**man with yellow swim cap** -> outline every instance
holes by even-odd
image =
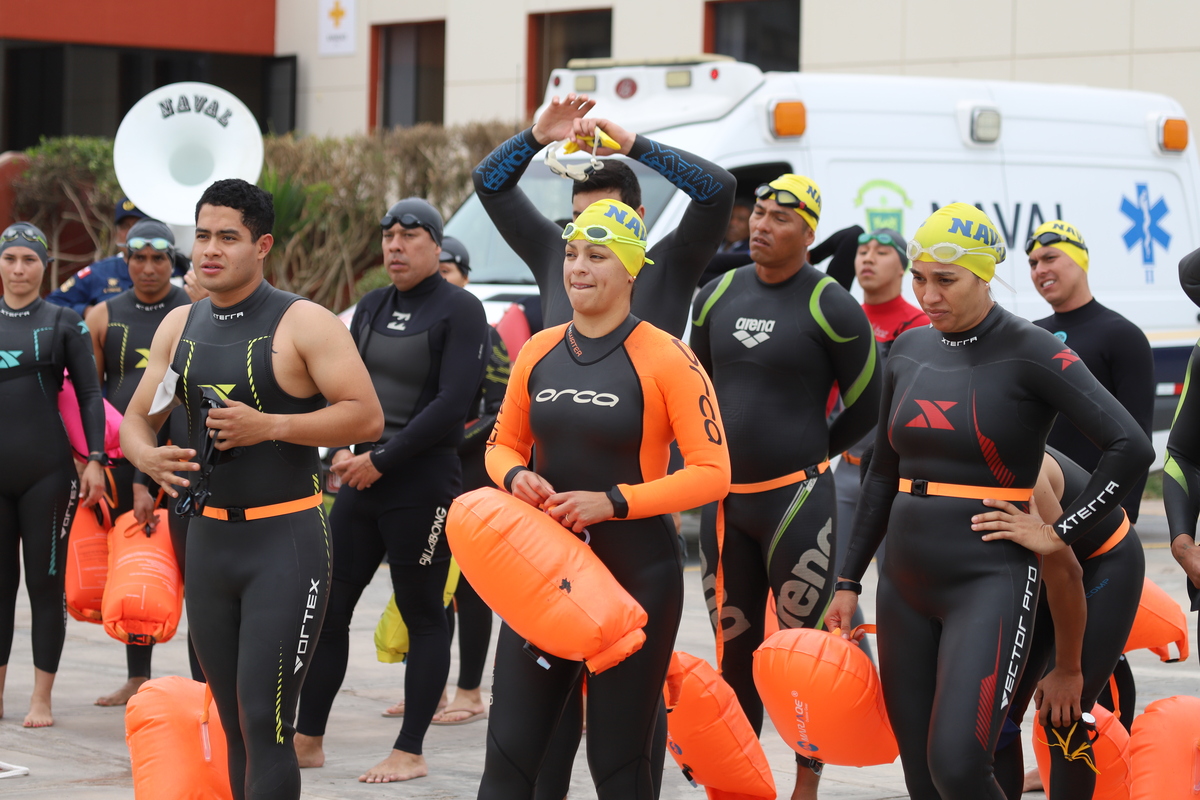
[[[855,445],[877,422],[881,384],[875,339],[865,313],[848,291],[809,263],[808,255],[821,214],[821,193],[812,178],[788,173],[758,187],[750,224],[749,254],[754,263],[728,271],[702,288],[693,306],[692,348],[712,379],[729,441],[733,486],[723,502],[705,507],[701,521],[702,583],[716,635],[718,664],[757,733],[763,725],[763,706],[752,677],[753,652],[763,641],[765,601],[768,591],[775,597],[779,628],[820,627],[824,609],[834,591],[836,492],[828,458]],[[816,798],[821,753],[799,756],[794,797]],[[829,424],[826,405],[835,383],[846,409]]]
[[[1032,281],[1039,294],[1052,306],[1054,314],[1033,323],[1054,334],[1075,351],[1095,377],[1131,414],[1148,436],[1152,433],[1155,387],[1153,354],[1145,334],[1129,320],[1094,299],[1088,282],[1089,254],[1086,242],[1076,226],[1062,220],[1051,220],[1038,227],[1026,243]],[[1095,471],[1101,451],[1068,420],[1059,417],[1047,442],[1087,470]],[[1143,474],[1123,503],[1131,522],[1135,523],[1147,474]]]

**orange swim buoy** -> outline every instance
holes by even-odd
[[[1096,740],[1092,743],[1090,758],[1098,774],[1092,800],[1130,800],[1132,784],[1132,773],[1130,757],[1130,736],[1116,717],[1097,702],[1090,712],[1096,719]],[[1050,786],[1050,759],[1049,744],[1045,741],[1046,730],[1037,724],[1033,733],[1033,744],[1039,771],[1044,788]],[[1081,740],[1079,731],[1065,745],[1056,742],[1054,746],[1077,750]]]
[[[109,539],[108,575],[102,605],[104,626],[107,633],[119,641],[130,644],[152,644],[166,642],[175,634],[182,611],[183,585],[169,531],[168,510],[159,508],[155,512],[156,525],[149,531],[137,522],[131,510],[118,518]]]
[[[584,662],[593,675],[613,666],[642,647],[647,614],[612,575],[590,548],[542,511],[497,489],[486,487],[462,495],[453,501],[446,525],[447,540],[463,574],[482,599],[520,635],[536,647],[560,658]]]
[[[1175,696],[1151,702],[1133,722],[1130,749],[1132,768],[1133,800],[1193,800],[1197,795],[1195,787],[1200,781],[1200,698],[1185,696]]]
[[[126,739],[131,758],[136,800],[232,800],[228,767],[227,741],[207,685],[177,675],[146,681],[127,704],[125,715]]]
[[[756,688],[776,729],[791,748],[801,755],[830,764],[846,766],[867,766],[892,763],[898,757],[898,747],[887,716],[880,681],[874,664],[859,646],[835,633],[807,628],[782,629],[770,637],[754,652],[753,672]],[[870,633],[875,626],[859,626]]]
[[[103,499],[91,509],[78,508],[70,529],[65,574],[65,590],[67,611],[75,619],[99,624],[103,623],[102,604],[108,569],[108,538],[112,524],[108,504]]]
[[[710,799],[735,797],[776,798],[776,787],[764,751],[733,690],[707,661],[677,650],[672,657],[664,692],[668,709],[668,750],[688,780],[704,787]]]
[[[1144,648],[1151,650],[1165,662],[1186,660],[1189,653],[1189,640],[1186,614],[1180,605],[1150,579],[1146,577],[1137,614],[1123,652]],[[1175,643],[1179,653],[1178,658],[1171,658],[1168,647],[1169,643]]]

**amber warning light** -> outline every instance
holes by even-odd
[[[802,135],[806,129],[806,109],[804,103],[800,101],[777,101],[772,108],[772,120],[773,132],[776,137],[794,137]]]
[[[1164,118],[1160,125],[1160,132],[1159,143],[1162,150],[1169,152],[1180,152],[1186,149],[1189,135],[1187,120],[1179,118]]]

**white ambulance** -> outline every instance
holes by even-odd
[[[995,285],[996,299],[1018,314],[1034,320],[1052,312],[1031,284],[1023,244],[1040,222],[1060,217],[1078,226],[1090,248],[1090,284],[1097,299],[1143,327],[1155,348],[1159,398],[1155,420],[1156,432],[1168,428],[1190,350],[1199,333],[1197,310],[1178,288],[1176,268],[1180,257],[1200,246],[1200,164],[1181,105],[1167,96],[1142,92],[1011,82],[888,76],[761,72],[757,67],[713,56],[672,62],[577,61],[551,74],[546,96],[586,93],[598,101],[593,116],[611,118],[627,128],[711,159],[736,175],[739,196],[751,196],[756,186],[784,172],[804,173],[819,182],[823,204],[817,239],[849,225],[892,227],[910,235],[931,211],[954,200],[974,203],[990,215],[1007,242],[1010,256],[997,273],[1014,291]],[[488,222],[476,197],[471,197],[446,227],[470,249],[477,294],[488,300],[487,282],[509,284],[501,294],[510,295],[533,278]],[[676,226],[689,199],[652,171],[634,163],[643,184],[651,242]],[[543,167],[538,159],[520,185],[550,218],[570,216],[570,184]],[[1160,433],[1155,446],[1161,454],[1166,437]]]

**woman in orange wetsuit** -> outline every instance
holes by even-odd
[[[633,209],[613,199],[596,202],[565,229],[564,284],[573,309],[573,321],[539,333],[520,351],[489,447],[486,466],[493,479],[518,498],[547,510],[555,519],[585,539],[617,579],[648,612],[645,646],[622,663],[588,679],[588,757],[599,798],[652,799],[651,762],[653,730],[684,601],[680,544],[669,514],[717,500],[727,493],[730,479],[729,455],[711,381],[687,346],[629,313],[634,281],[645,260],[645,226]],[[543,669],[523,651],[523,640],[504,625],[497,649],[484,773],[479,798],[532,798],[538,770],[582,664],[546,656],[552,667]],[[677,440],[686,467],[668,476],[669,444]],[[536,444],[536,473],[528,467]]]

